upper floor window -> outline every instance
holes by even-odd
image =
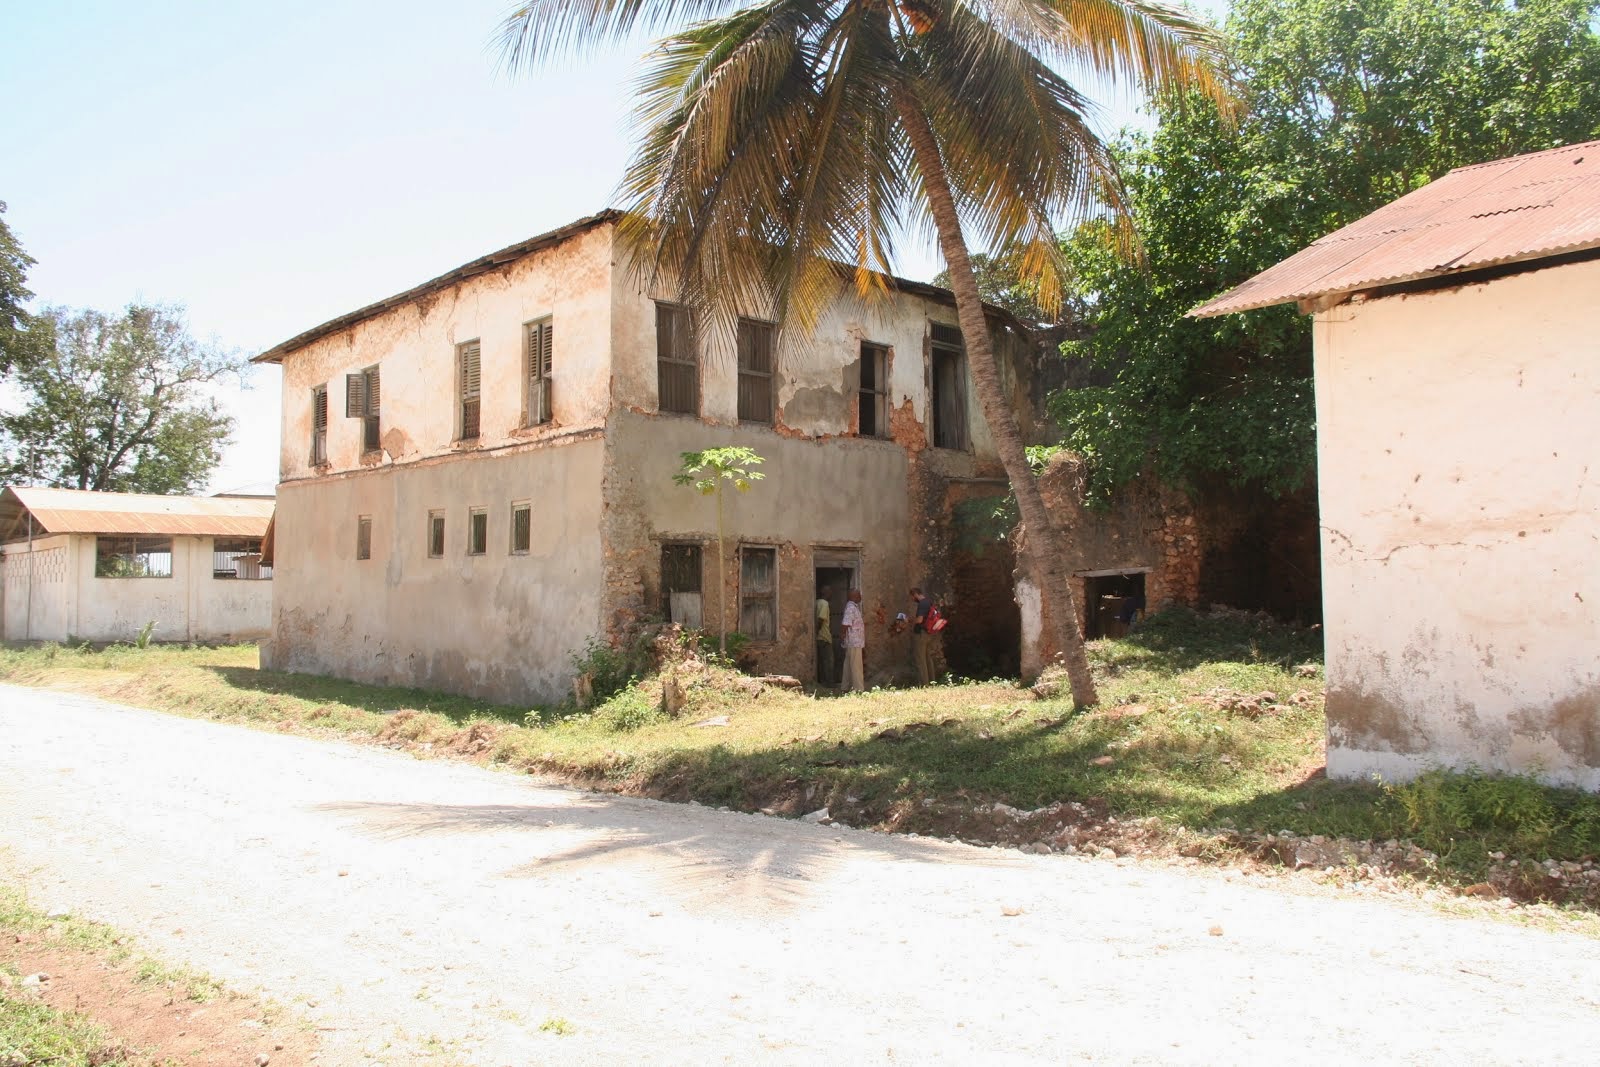
[[[510,551],[512,555],[527,555],[531,548],[531,503],[523,503],[513,503],[511,510]]]
[[[369,560],[371,556],[372,532],[372,520],[370,516],[358,516],[357,524],[356,555],[356,560]]]
[[[459,393],[459,439],[465,441],[476,440],[480,434],[481,398],[481,344],[475,340],[457,346],[458,389]]]
[[[446,521],[445,512],[441,510],[433,510],[428,513],[427,538],[427,553],[430,558],[439,558],[444,556],[445,550],[445,525]]]
[[[328,392],[326,383],[312,388],[312,435],[310,455],[310,462],[314,467],[328,464],[327,441],[328,413]]]
[[[932,323],[931,359],[933,443],[935,447],[963,450],[968,448],[965,346],[961,331],[956,327]]]
[[[889,437],[887,371],[888,373],[888,349],[884,346],[864,341],[860,348],[858,392],[857,433],[862,437]]]
[[[362,452],[372,452],[381,449],[379,420],[381,391],[378,366],[371,366],[357,373],[346,375],[347,392],[346,417],[362,419]]]
[[[173,546],[171,537],[120,537],[102,536],[97,538],[95,573],[96,578],[171,578],[173,573]]]
[[[690,414],[699,414],[699,368],[687,309],[678,305],[656,302],[658,366],[658,411]]]
[[[552,420],[551,396],[551,379],[553,367],[553,323],[550,317],[526,324],[524,343],[526,370],[525,426],[536,426]]]
[[[262,538],[226,538],[218,537],[213,539],[213,579],[234,579],[263,580],[272,578],[272,567],[262,564]]]
[[[737,348],[738,362],[738,417],[740,422],[772,424],[774,420],[774,359],[776,328],[770,323],[741,318],[738,322]]]

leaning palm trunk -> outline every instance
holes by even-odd
[[[1028,459],[1013,412],[1001,389],[984,308],[941,157],[931,126],[917,101],[907,89],[895,93],[895,103],[921,174],[955,298],[972,380],[985,419],[1017,501],[1029,546],[1023,557],[1044,603],[1054,644],[1068,674],[1074,705],[1080,708],[1096,705],[1098,698],[1077,619],[1076,599],[1062,562],[1058,531],[1053,525]]]

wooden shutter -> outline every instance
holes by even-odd
[[[346,418],[362,418],[366,413],[366,373],[346,374]]]
[[[326,430],[328,423],[328,399],[326,387],[317,387],[313,393],[313,430],[320,432]]]
[[[461,396],[464,400],[477,398],[481,392],[481,346],[475,342],[462,346],[460,353]]]
[[[380,399],[381,393],[379,368],[375,366],[366,371],[366,415],[376,417],[380,415]]]
[[[534,380],[550,376],[552,372],[553,327],[551,322],[546,321],[529,325],[527,333],[527,362],[529,379]]]

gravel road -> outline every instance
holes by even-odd
[[[1594,1063],[1600,1030],[1600,942],[1481,920],[1446,917],[1406,902],[1297,893],[1220,873],[982,849],[577,791],[468,765],[172,717],[61,693],[0,686],[0,876],[24,884],[38,907],[68,909],[136,933],[151,951],[299,1008],[325,1030],[320,1063],[934,1063],[1352,1061],[1448,1063]]]

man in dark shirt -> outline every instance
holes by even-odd
[[[933,676],[930,643],[932,639],[925,626],[927,614],[933,604],[920,588],[911,588],[910,593],[912,604],[912,634],[911,638],[912,660],[918,685],[927,685]]]

